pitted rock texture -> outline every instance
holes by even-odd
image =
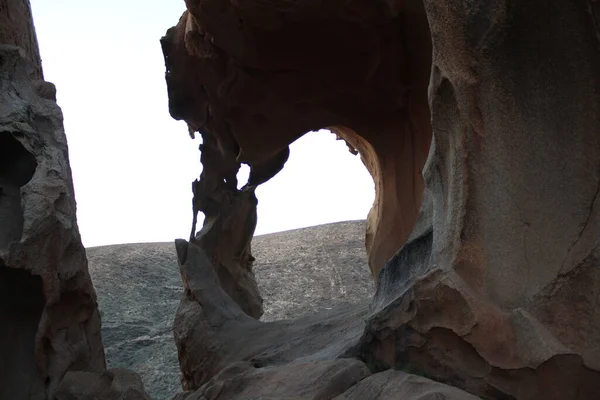
[[[76,220],[76,207],[62,114],[56,102],[54,85],[44,81],[29,0],[0,0],[0,392],[0,399],[31,400],[88,400],[104,398],[149,400],[135,374],[131,371],[107,372],[100,330],[100,320],[95,293],[89,273],[85,251],[81,242]],[[97,377],[97,382],[113,381],[111,396],[103,397],[93,388],[80,389],[86,386],[86,381],[73,380],[74,376]]]
[[[184,392],[176,396],[174,400],[239,400],[252,398],[324,400],[340,396],[350,399],[362,400],[362,392],[380,384],[380,392],[371,393],[371,398],[384,400],[395,391],[420,398],[478,399],[460,390],[406,373],[377,374],[365,383],[372,371],[361,361],[351,357],[356,351],[359,340],[358,336],[364,328],[364,318],[369,314],[366,305],[336,306],[332,310],[290,320],[270,322],[260,322],[246,315],[218,284],[218,278],[209,260],[198,245],[178,239],[176,246],[186,295],[180,304],[175,323],[175,336],[182,368]]]
[[[365,314],[347,312],[348,318],[363,318],[367,321],[360,338],[351,337],[354,331],[331,321],[331,335],[344,330],[344,343],[315,341],[318,351],[304,348],[304,341],[287,343],[285,354],[297,357],[359,357],[375,369],[402,368],[408,363],[421,372],[487,399],[600,399],[599,233],[600,141],[600,62],[599,3],[586,0],[548,2],[416,1],[268,2],[186,1],[187,12],[161,41],[165,56],[171,115],[188,123],[191,132],[200,131],[207,146],[202,148],[203,175],[195,188],[196,211],[214,210],[221,200],[250,195],[256,186],[274,176],[285,164],[287,145],[307,131],[329,126],[359,152],[376,183],[376,201],[367,222],[366,248],[378,291]],[[191,244],[178,243],[186,294],[174,323],[187,388],[197,389],[215,373],[216,366],[241,360],[230,355],[240,346],[232,332],[277,329],[248,320],[238,307],[247,307],[232,291],[232,285],[221,282],[224,292],[199,282],[209,274],[207,264],[219,274],[221,265],[212,253],[243,254],[241,271],[251,271],[249,246],[237,253],[224,241],[202,242],[192,236]],[[248,243],[255,214],[226,213],[228,225],[206,222],[200,236],[230,231],[241,220],[235,243]],[[241,192],[235,189],[235,173],[242,161],[251,166],[250,182]],[[199,356],[210,349],[219,349],[202,361]]]
[[[181,389],[177,349],[173,338],[172,325],[183,288],[173,243],[139,243],[87,248],[90,272],[97,292],[102,322],[102,334],[109,368],[129,368],[139,373],[149,394],[157,400],[169,399]],[[365,221],[350,221],[254,237],[252,243],[258,258],[254,267],[259,288],[265,299],[263,321],[290,319],[332,309],[339,305],[366,302],[372,297],[373,289],[363,243]]]
[[[61,111],[54,99],[55,87],[43,79],[28,1],[0,1],[0,360],[0,399],[52,399],[56,388],[68,370],[103,372],[105,367],[96,297],[88,271],[85,251],[81,243],[75,216],[75,202]]]

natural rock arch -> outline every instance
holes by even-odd
[[[587,1],[548,3],[438,1],[313,3],[188,1],[186,13],[161,41],[166,61],[171,114],[213,144],[203,152],[205,168],[217,179],[236,170],[238,162],[246,162],[263,182],[284,167],[286,145],[308,130],[329,127],[359,150],[376,182],[378,200],[369,216],[367,235],[370,265],[378,287],[360,344],[336,356],[357,355],[372,365],[401,367],[410,359],[421,370],[484,397],[531,399],[556,398],[584,399],[600,396],[597,340],[600,336],[596,306],[598,290],[598,200],[600,71],[597,6]],[[231,302],[207,318],[191,310],[212,308],[221,295],[200,285],[199,276],[224,267],[220,257],[243,260],[241,268],[251,274],[250,243],[239,238],[251,236],[252,220],[242,212],[218,211],[223,222],[209,224],[190,244],[178,243],[178,251],[188,291],[175,325],[179,346],[214,343],[206,334],[186,329],[192,321],[223,319],[247,331],[270,329],[245,320]],[[193,358],[203,356],[200,350],[194,355],[181,355],[186,387],[194,390],[207,381]],[[211,183],[207,173],[197,198],[247,197],[249,205],[254,198],[251,187],[239,194]],[[217,232],[234,232],[246,257],[237,258],[218,241],[204,240]],[[254,307],[221,279],[221,285],[248,315],[260,316],[260,298],[252,293]],[[236,357],[226,351],[215,359],[217,364]],[[233,228],[235,219],[248,221],[243,230]],[[571,307],[578,310],[578,318],[568,314]],[[567,209],[573,218],[560,217]],[[233,332],[233,325],[218,332]],[[583,293],[577,300],[568,294]]]
[[[322,2],[187,0],[188,11],[163,40],[171,114],[203,134],[203,174],[194,187],[194,208],[206,214],[202,231],[176,243],[185,290],[174,326],[185,391],[175,399],[224,398],[305,393],[353,398],[392,374],[401,390],[405,373],[367,375],[388,367],[415,369],[488,399],[600,399],[599,229],[600,145],[600,58],[599,3],[583,0],[496,2],[451,0]],[[22,234],[0,248],[2,279],[24,283],[36,300],[25,305],[32,326],[42,312],[34,339],[21,349],[26,361],[33,346],[36,369],[29,377],[29,398],[72,398],[74,393],[110,399],[126,396],[146,399],[133,374],[105,369],[96,302],[75,220],[75,205],[61,116],[55,102],[53,85],[44,82],[29,7],[25,0],[0,0],[0,105],[12,111],[0,117],[1,134],[11,133],[35,158],[37,165],[29,183],[21,187]],[[304,132],[330,126],[361,152],[376,180],[379,200],[371,217],[371,265],[379,286],[371,304],[294,321],[259,322],[261,303],[252,272],[250,242],[256,221],[254,186],[268,180],[284,166],[288,144]],[[252,184],[238,191],[235,176],[241,161],[252,165]],[[421,379],[428,387],[461,399],[470,395]],[[388,217],[397,222],[385,229]]]
[[[161,41],[167,68],[166,73],[172,117],[187,121],[191,132],[200,131],[204,139],[202,150],[203,173],[195,191],[197,208],[211,215],[223,196],[253,202],[253,187],[271,178],[284,166],[288,153],[287,145],[308,131],[329,128],[358,150],[375,182],[376,200],[368,218],[366,241],[371,269],[375,279],[386,261],[399,249],[409,236],[418,215],[423,187],[421,171],[429,150],[431,134],[427,93],[431,63],[431,46],[425,13],[421,3],[413,2],[401,12],[383,4],[364,14],[356,14],[348,7],[334,8],[324,15],[320,6],[307,6],[302,19],[285,26],[275,34],[265,27],[263,19],[254,20],[262,9],[256,5],[244,10],[229,6],[222,10],[206,5],[185,13],[177,26],[171,29]],[[246,237],[227,240],[219,234],[220,239],[203,246],[212,256],[214,263],[220,257],[242,260],[240,271],[250,271],[249,250],[242,251],[241,247],[247,247],[253,232],[251,213],[235,214],[251,219],[242,223]],[[233,183],[241,161],[251,166],[250,186],[237,193]],[[233,219],[228,216],[223,227],[205,223],[206,229],[199,234],[204,242],[218,231],[230,233]],[[242,26],[210,26],[217,18],[236,18]],[[234,298],[254,285],[249,277],[245,290],[234,284],[225,284]],[[248,242],[225,257],[225,243],[241,241]],[[251,293],[255,305],[251,315],[259,316],[257,294]],[[228,261],[222,274],[231,276],[234,262]],[[211,28],[218,29],[220,34],[204,35]],[[245,299],[238,304],[249,307]],[[353,42],[349,37],[361,38]]]

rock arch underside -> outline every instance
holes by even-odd
[[[192,184],[194,225],[189,239],[175,242],[185,290],[173,326],[182,375],[182,391],[176,400],[215,399],[561,399],[600,399],[600,3],[592,0],[438,1],[278,1],[186,0],[186,12],[162,39],[171,116],[188,124],[191,135],[201,134],[202,175]],[[0,0],[0,346],[0,399],[149,399],[134,371],[106,370],[95,294],[75,218],[75,204],[65,136],[53,85],[44,81],[29,4],[26,0]],[[255,188],[285,168],[289,144],[308,131],[327,127],[358,152],[375,182],[376,200],[368,217],[365,241],[376,292],[370,304],[350,306],[295,320],[261,322],[262,302],[252,270],[251,242],[257,218]],[[250,166],[249,182],[239,190],[236,176],[242,162]],[[199,211],[205,214],[202,228],[195,223]],[[18,371],[4,362],[21,363]]]

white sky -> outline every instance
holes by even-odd
[[[179,237],[187,238],[191,225],[191,183],[201,172],[197,140],[190,139],[184,122],[174,121],[169,115],[164,75],[165,69],[159,41],[169,27],[175,25],[185,8],[183,0],[116,0],[94,1],[70,0],[31,0],[46,80],[57,84],[59,104],[63,109],[78,208],[77,216],[84,244],[88,247],[115,243],[169,241]],[[292,145],[290,158],[282,172],[256,190],[259,202],[257,234],[262,234],[338,221],[365,218],[374,198],[373,182],[358,156],[350,155],[345,144],[326,131],[308,133]]]

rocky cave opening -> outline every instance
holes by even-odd
[[[352,146],[329,130],[323,129],[307,133],[290,144],[290,155],[283,169],[275,177],[256,188],[257,206],[257,227],[252,242],[252,253],[256,260],[253,266],[259,290],[264,299],[262,321],[271,321],[292,318],[329,309],[339,304],[362,303],[370,299],[374,291],[373,281],[368,265],[365,244],[365,220],[374,200],[374,183],[358,153]],[[244,170],[243,165],[238,174],[240,188],[247,182],[250,169]],[[289,282],[293,287],[288,287],[282,282]],[[266,232],[265,227],[273,229]]]
[[[32,177],[37,167],[37,163],[34,156],[24,148],[22,144],[10,133],[1,131],[0,136],[0,219],[3,227],[0,231],[0,249],[4,248],[14,241],[18,241],[21,236],[23,225],[23,215],[21,207],[21,187],[25,185]]]
[[[268,181],[255,188],[258,201],[257,212],[258,216],[255,235],[278,232],[336,222],[366,219],[368,213],[374,202],[375,194],[374,183],[359,154],[346,142],[330,130],[309,131],[289,145],[290,151],[289,157],[281,171]],[[240,189],[248,182],[250,167],[242,163],[238,176],[238,188]]]

